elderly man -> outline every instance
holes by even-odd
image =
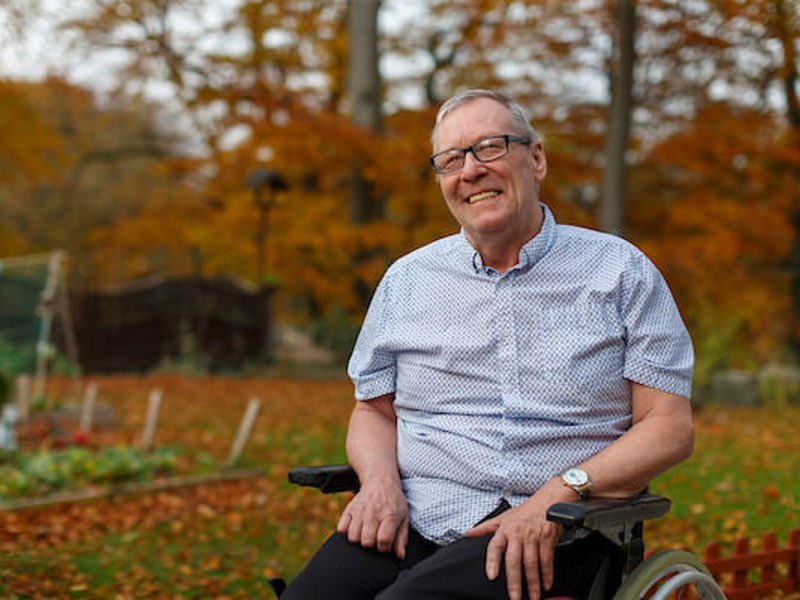
[[[520,106],[506,94],[473,89],[448,100],[439,111],[432,137],[434,152],[431,161],[447,205],[462,231],[412,252],[391,266],[376,291],[348,366],[357,397],[347,436],[347,456],[360,477],[361,488],[342,513],[337,530],[284,594],[289,600],[353,599],[531,598],[568,593],[558,572],[575,575],[570,557],[555,546],[562,531],[545,517],[549,505],[588,496],[625,497],[641,491],[653,477],[692,454],[693,428],[689,399],[693,354],[690,340],[665,281],[643,253],[619,237],[556,223],[550,209],[539,201],[539,187],[548,170],[543,145]]]

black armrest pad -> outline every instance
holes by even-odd
[[[325,493],[332,493],[348,491],[358,492],[360,485],[357,475],[350,465],[345,464],[341,465],[331,465],[293,468],[289,474],[289,481],[297,485],[316,488]]]
[[[668,498],[648,493],[644,493],[627,499],[592,498],[572,503],[560,503],[552,505],[548,510],[547,519],[569,528],[578,527],[595,530],[661,517],[669,511],[671,503]]]

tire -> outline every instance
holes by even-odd
[[[681,550],[665,550],[656,553],[638,566],[624,582],[614,596],[614,600],[638,600],[642,598],[652,598],[652,600],[662,600],[685,586],[693,585],[702,600],[725,600],[725,596],[703,563],[694,554]]]

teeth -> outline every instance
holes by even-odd
[[[485,191],[487,192],[482,192],[474,195],[468,198],[468,203],[472,204],[476,203],[484,199],[498,195],[498,191]]]

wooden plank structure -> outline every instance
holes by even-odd
[[[734,542],[733,555],[722,557],[720,543],[714,541],[706,545],[703,562],[718,582],[729,600],[753,600],[759,598],[774,596],[779,592],[790,594],[800,591],[800,529],[793,529],[789,534],[787,548],[778,548],[777,539],[774,533],[767,533],[762,537],[761,550],[751,552],[749,540],[741,537]]]
[[[271,323],[270,299],[274,288],[245,288],[236,281],[228,279],[170,279],[154,276],[115,289],[71,294],[70,302],[73,309],[75,333],[80,352],[80,362],[84,373],[147,371],[158,367],[165,361],[196,361],[198,368],[216,370],[236,369],[251,361],[261,360],[270,349]]]

